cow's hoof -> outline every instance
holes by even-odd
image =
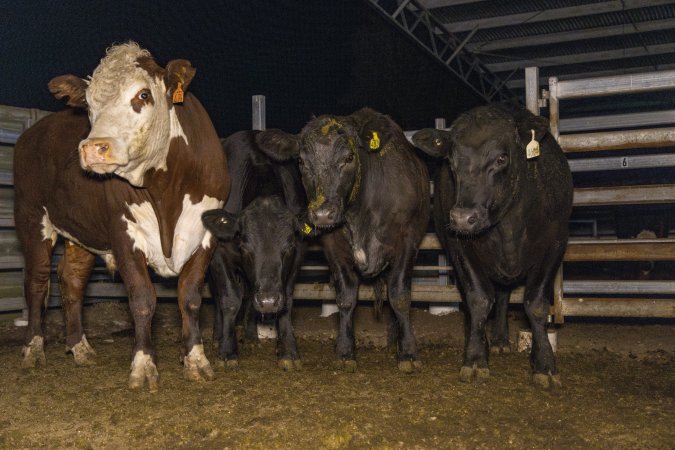
[[[184,366],[183,370],[184,378],[190,381],[212,381],[215,377],[214,371],[204,353],[203,344],[197,344],[199,345],[194,345],[190,353],[183,358],[183,362]]]
[[[299,359],[278,359],[278,366],[285,371],[297,371],[302,369],[302,361]]]
[[[356,372],[357,367],[357,363],[356,360],[352,359],[339,359],[336,363],[337,367],[345,372],[352,373]]]
[[[468,366],[463,366],[460,371],[460,381],[467,383],[471,383],[474,379],[478,383],[482,383],[486,382],[489,378],[489,368],[479,368],[475,363],[472,367]]]
[[[415,360],[402,360],[398,362],[398,368],[401,372],[409,374],[419,371],[422,367],[421,361]]]
[[[44,351],[44,338],[41,336],[34,336],[29,344],[23,347],[22,350],[23,359],[21,365],[22,368],[27,369],[32,369],[40,366],[45,367],[46,365],[46,359]]]
[[[96,353],[95,351],[88,342],[85,335],[83,333],[81,341],[76,344],[71,348],[66,350],[69,351],[73,354],[76,365],[81,366],[91,366],[96,364]]]
[[[548,374],[540,373],[534,373],[532,379],[533,383],[537,386],[543,389],[547,390],[549,389],[554,390],[562,388],[562,384],[559,374],[554,375],[549,372]]]
[[[150,355],[146,354],[142,351],[138,351],[135,356],[132,362],[128,385],[131,390],[138,390],[142,389],[146,380],[150,392],[157,392],[159,376],[157,368]]]
[[[506,354],[511,353],[511,347],[509,343],[501,344],[495,344],[491,345],[490,350],[491,354]]]
[[[223,368],[232,369],[237,368],[239,364],[238,359],[231,358],[227,359],[224,359],[219,357],[214,364],[216,368]]]

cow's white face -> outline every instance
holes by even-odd
[[[128,180],[133,185],[142,187],[147,170],[165,170],[170,141],[172,137],[180,137],[187,141],[170,98],[179,82],[186,88],[195,72],[187,60],[175,60],[169,63],[165,70],[156,64],[147,50],[143,50],[136,43],[131,42],[110,48],[88,81],[69,75],[55,78],[50,84],[50,90],[59,98],[68,96],[70,106],[87,107],[92,128],[89,136],[80,143],[79,152],[81,166],[86,170],[101,174],[113,173]]]

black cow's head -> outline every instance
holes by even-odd
[[[238,214],[231,214],[222,209],[207,210],[202,216],[203,224],[221,241],[238,243],[241,255],[241,269],[252,290],[254,306],[260,313],[275,314],[287,308],[288,299],[286,289],[293,281],[300,255],[300,243],[306,231],[305,226],[283,203],[279,197],[258,197]]]
[[[358,198],[361,181],[363,160],[376,141],[377,148],[383,147],[388,138],[389,124],[384,116],[372,110],[365,108],[347,117],[323,115],[310,121],[303,129],[299,135],[294,135],[278,130],[268,130],[257,135],[256,139],[260,149],[274,159],[280,161],[296,158],[302,177],[303,184],[309,201],[308,208],[308,219],[317,228],[328,228],[336,226],[343,222],[346,207]]]
[[[445,159],[454,180],[454,201],[448,217],[449,226],[459,234],[474,235],[482,232],[496,224],[508,209],[519,188],[519,178],[527,175],[526,146],[531,139],[533,129],[536,141],[541,141],[548,130],[548,120],[525,111],[511,111],[499,105],[489,105],[472,109],[458,118],[448,131],[432,129],[419,130],[413,137],[413,144],[431,156]]]

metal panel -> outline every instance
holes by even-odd
[[[670,318],[675,317],[675,299],[629,298],[563,298],[562,313],[566,316],[624,317],[635,317],[658,318],[666,317]]]
[[[580,152],[614,150],[644,148],[655,148],[675,146],[675,128],[652,128],[645,129],[605,132],[559,135],[558,143],[565,152]]]
[[[675,185],[647,185],[643,186],[604,187],[588,188],[578,188],[574,190],[574,206],[615,205],[667,203],[675,202]]]
[[[597,96],[611,95],[655,91],[675,88],[675,70],[603,77],[582,79],[578,80],[558,80],[557,95],[558,99],[566,99]]]
[[[675,154],[658,154],[656,155],[646,155],[615,157],[593,158],[574,159],[568,161],[572,173],[595,171],[622,170],[629,169],[657,168],[664,167],[675,167]]]
[[[568,133],[571,132],[579,132],[594,131],[606,129],[619,129],[650,126],[651,125],[662,125],[675,124],[675,110],[666,110],[662,111],[655,111],[601,116],[560,119],[560,131]]]

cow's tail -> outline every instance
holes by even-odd
[[[381,278],[379,278],[374,281],[372,286],[374,291],[375,301],[375,317],[379,320],[382,315],[382,308],[384,300],[386,296],[386,288],[385,281]]]

